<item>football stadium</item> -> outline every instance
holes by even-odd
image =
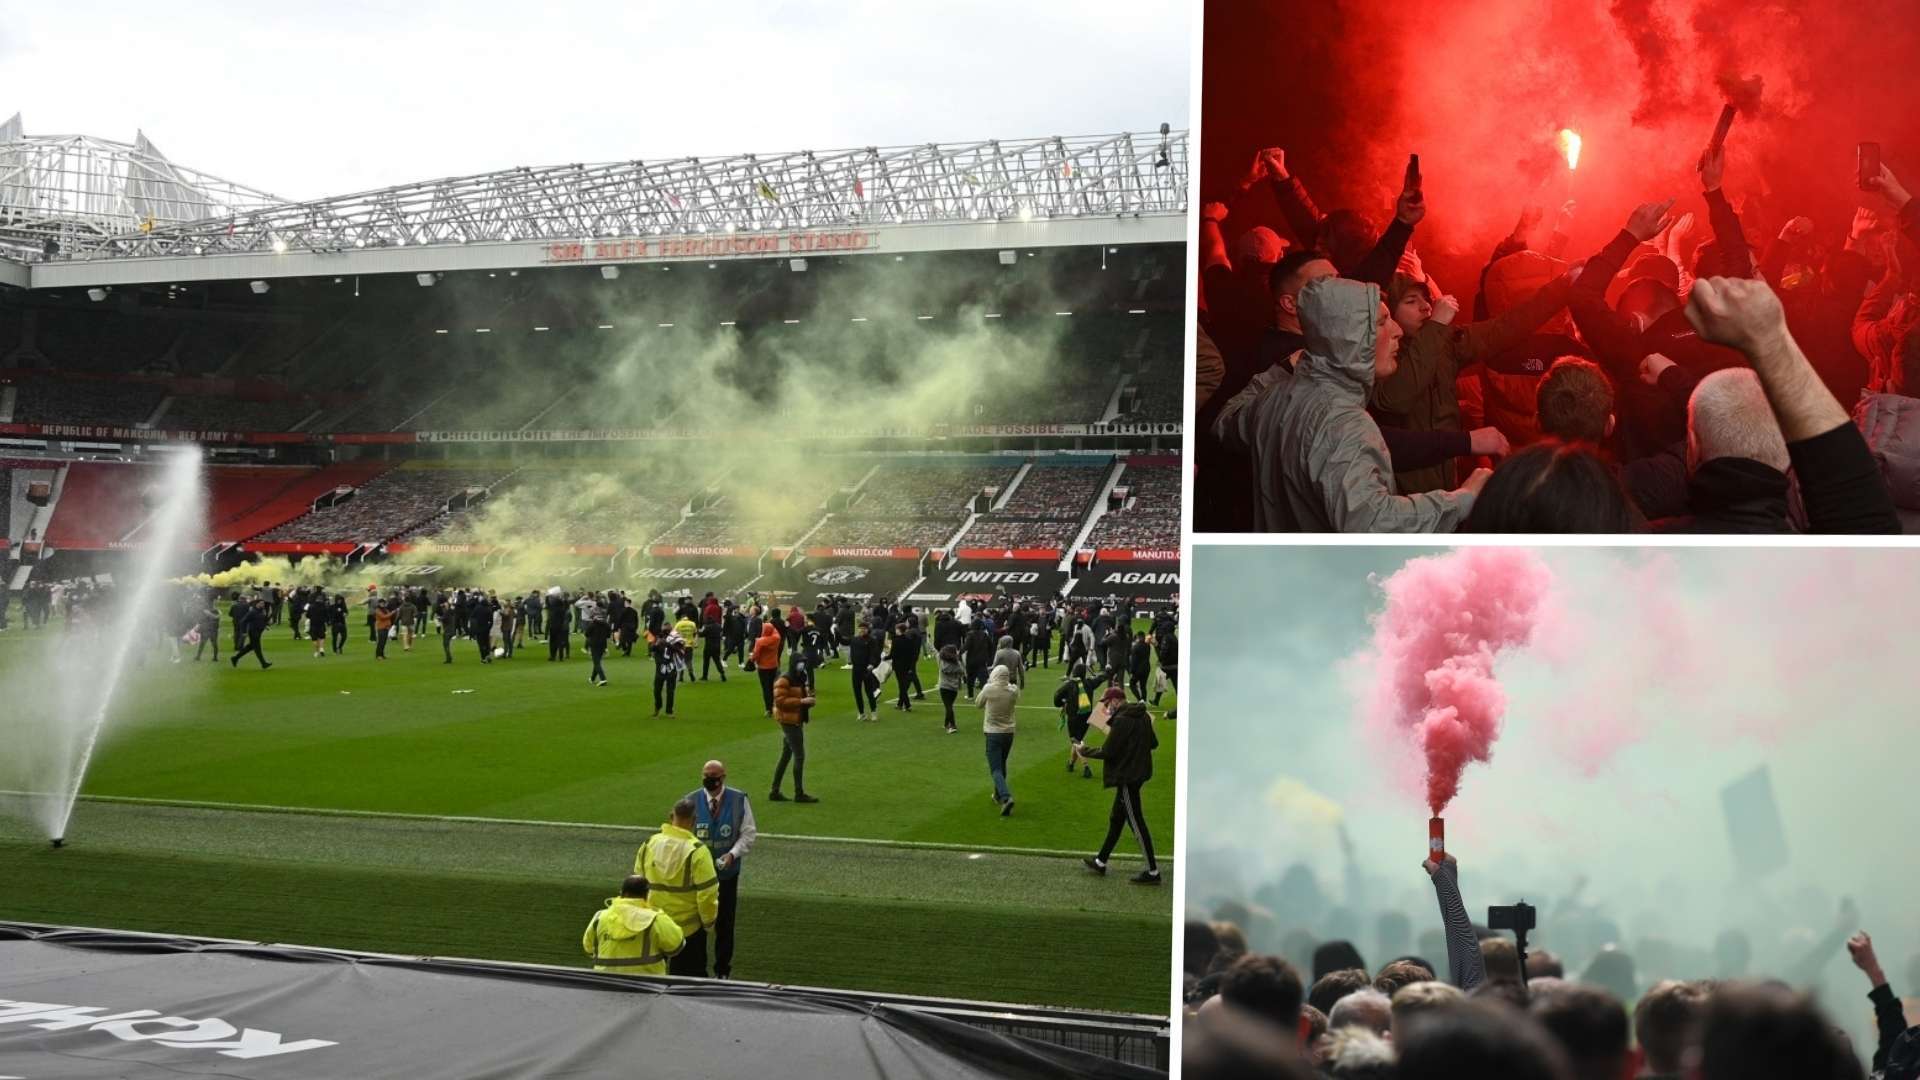
[[[555,1074],[627,1051],[726,1040],[776,1074],[1149,1075],[1167,1068],[1174,826],[1187,133],[1160,124],[1142,133],[520,168],[293,202],[171,162],[150,140],[27,134],[20,116],[0,127],[0,657],[10,759],[0,764],[0,969],[0,1067],[21,1039],[119,1076],[132,1046],[174,1075],[376,1076],[396,1042],[445,1050],[435,1075]],[[722,979],[621,973],[581,935],[716,765],[751,805],[752,851],[735,860]],[[1145,789],[1106,786],[1093,721],[1143,709],[1157,744]],[[991,681],[1013,642],[1017,697]]]

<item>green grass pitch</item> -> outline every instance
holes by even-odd
[[[818,676],[820,700],[808,729],[808,789],[823,801],[809,806],[766,801],[781,742],[750,672],[681,686],[675,718],[653,718],[651,661],[610,655],[607,688],[589,686],[583,645],[567,663],[548,663],[544,643],[483,667],[471,642],[455,641],[455,664],[443,665],[437,636],[377,663],[363,630],[342,655],[316,660],[280,626],[265,639],[272,670],[184,663],[151,676],[186,691],[150,695],[114,725],[88,776],[66,849],[54,852],[20,820],[0,819],[0,918],[200,934],[390,952],[575,964],[582,925],[630,866],[633,849],[714,756],[728,763],[729,782],[751,794],[762,837],[744,872],[735,974],[740,979],[1165,1014],[1169,1006],[1175,725],[1155,710],[1161,745],[1143,801],[1168,883],[1156,889],[1124,882],[1140,864],[1130,835],[1105,880],[1079,866],[1104,835],[1111,793],[1065,769],[1066,737],[1050,704],[1059,669],[1031,675],[1010,765],[1016,812],[1003,819],[991,801],[978,708],[958,703],[960,734],[944,735],[937,693],[903,713],[883,704],[878,724],[854,719],[848,671],[831,663]],[[22,676],[33,642],[54,630],[0,634],[0,674]]]

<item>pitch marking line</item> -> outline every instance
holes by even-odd
[[[434,815],[397,812],[287,806],[103,795],[81,795],[78,801],[231,811],[450,823],[564,828],[649,834],[659,831],[656,827],[602,823],[458,815]],[[763,832],[757,835],[772,840],[903,848],[908,849],[1039,856],[1053,858],[1085,858],[1085,852],[1054,849],[889,840],[883,839],[769,833]],[[1115,852],[1112,860],[1142,861],[1140,854]],[[46,793],[0,790],[0,796],[38,796]],[[1177,865],[1177,856],[1160,856],[1160,861]]]

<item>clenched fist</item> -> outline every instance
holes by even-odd
[[[1498,427],[1488,426],[1474,429],[1469,432],[1471,453],[1476,456],[1503,457],[1510,453],[1511,448],[1508,440]]]
[[[1759,279],[1714,277],[1695,282],[1685,313],[1689,321],[1705,340],[1740,350],[1751,356],[1787,337],[1785,314],[1778,297],[1764,281]]]

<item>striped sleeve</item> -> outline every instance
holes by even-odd
[[[1482,954],[1458,888],[1456,863],[1441,862],[1432,875],[1446,935],[1450,981],[1463,990],[1471,990],[1486,980]]]

